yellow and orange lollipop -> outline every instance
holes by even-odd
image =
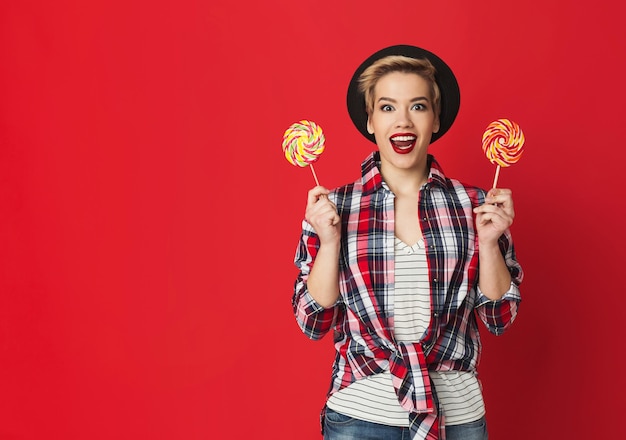
[[[501,167],[507,167],[517,162],[522,156],[525,139],[524,135],[518,124],[507,119],[499,119],[489,124],[482,137],[482,148],[487,157],[492,163],[497,165],[493,186],[495,188],[498,180],[499,172]]]
[[[283,151],[287,160],[293,165],[303,167],[310,165],[312,173],[317,185],[320,185],[313,167],[313,163],[318,160],[325,148],[325,137],[320,126],[314,122],[305,119],[293,124],[284,132],[282,146]]]

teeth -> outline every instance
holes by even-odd
[[[416,139],[416,137],[414,136],[397,136],[390,138],[395,141],[411,141]]]

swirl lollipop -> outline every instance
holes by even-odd
[[[497,165],[493,188],[495,188],[498,180],[499,172],[501,167],[507,167],[517,162],[521,157],[525,140],[524,134],[518,124],[507,119],[499,119],[489,124],[482,137],[482,148],[487,157],[492,163]]]
[[[302,120],[297,123],[292,124],[284,133],[283,137],[282,148],[286,158],[292,165],[303,167],[310,165],[312,173],[317,185],[320,185],[313,167],[313,163],[318,160],[325,148],[325,137],[320,126],[312,121],[306,120]]]

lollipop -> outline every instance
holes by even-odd
[[[297,123],[292,124],[285,132],[283,136],[282,148],[286,158],[292,165],[303,167],[310,165],[312,173],[317,185],[320,185],[313,167],[313,163],[318,160],[325,148],[325,137],[320,126],[312,121],[306,120],[302,120]]]
[[[487,157],[492,163],[497,165],[493,188],[495,188],[498,180],[499,172],[501,167],[507,167],[518,161],[521,157],[525,140],[524,134],[518,124],[507,119],[499,119],[489,124],[482,137],[482,148]]]

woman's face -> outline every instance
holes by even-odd
[[[374,134],[380,153],[383,168],[390,166],[401,169],[410,169],[419,168],[424,166],[432,134],[439,130],[439,119],[434,113],[432,99],[428,82],[420,76],[412,73],[392,72],[380,78],[377,83],[374,90],[374,107],[367,124],[368,132]]]

